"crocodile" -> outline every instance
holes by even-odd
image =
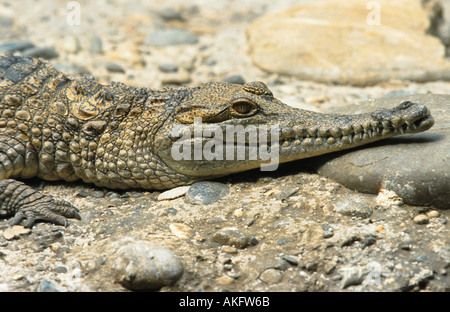
[[[200,137],[184,136],[213,126],[216,132],[234,127],[261,129],[277,125],[279,131],[263,138],[258,136],[255,142],[264,143],[268,151],[277,149],[277,160],[281,163],[347,149],[405,133],[416,133],[430,129],[435,121],[425,105],[408,102],[399,103],[395,108],[354,115],[324,114],[292,107],[275,98],[265,83],[257,81],[240,84],[209,82],[193,87],[168,87],[158,90],[141,87],[134,87],[118,82],[102,83],[91,77],[71,79],[46,62],[35,58],[16,56],[10,53],[0,56],[0,217],[11,218],[8,224],[15,225],[25,221],[25,227],[31,227],[39,220],[67,226],[69,218],[80,219],[79,210],[71,204],[40,192],[20,180],[36,177],[48,181],[64,180],[70,182],[80,179],[85,182],[112,189],[128,189],[133,188],[161,190],[257,168],[269,161],[258,154],[254,157],[209,158],[204,155],[196,159],[175,159],[173,147],[183,141],[183,148],[205,147],[213,141],[242,148],[249,156],[252,146],[248,134],[242,137],[213,135],[213,130]],[[216,146],[215,152],[226,154]]]

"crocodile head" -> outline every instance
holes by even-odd
[[[391,109],[356,115],[323,114],[291,107],[276,99],[266,85],[261,82],[252,82],[242,85],[215,82],[204,84],[183,93],[171,109],[172,113],[155,134],[154,152],[170,168],[180,174],[190,177],[194,180],[210,178],[270,165],[267,170],[274,170],[280,162],[286,162],[350,148],[398,135],[424,131],[432,127],[434,121],[425,105],[404,102]]]

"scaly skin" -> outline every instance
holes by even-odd
[[[293,108],[276,100],[265,84],[257,81],[239,85],[216,82],[189,88],[154,90],[130,87],[120,83],[102,85],[92,78],[70,79],[47,64],[36,59],[19,57],[8,54],[0,57],[0,216],[14,216],[9,224],[17,224],[26,218],[28,228],[38,219],[66,225],[66,218],[80,218],[76,208],[69,204],[39,193],[13,178],[25,178],[37,177],[51,181],[59,180],[72,181],[79,179],[89,183],[114,189],[140,188],[149,189],[165,189],[198,181],[256,168],[267,162],[260,158],[239,160],[226,158],[224,150],[222,159],[174,160],[171,152],[174,144],[182,142],[195,148],[199,142],[175,132],[176,126],[183,125],[194,134],[195,117],[200,117],[202,130],[214,126],[225,133],[228,126],[253,126],[257,129],[278,125],[280,129],[279,137],[270,137],[267,144],[271,149],[279,147],[279,162],[291,161],[358,146],[404,133],[414,133],[428,130],[434,122],[425,106],[408,102],[402,103],[393,109],[358,115],[322,114]],[[223,135],[223,140],[235,147],[242,146],[249,156],[248,138],[227,138]],[[205,135],[200,141],[202,147],[212,139]]]

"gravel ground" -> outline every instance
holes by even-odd
[[[183,273],[176,283],[162,286],[161,291],[446,291],[450,288],[449,270],[450,264],[448,210],[408,206],[393,194],[382,192],[377,196],[357,193],[304,168],[300,162],[282,165],[276,173],[253,171],[216,180],[228,192],[211,204],[196,204],[183,195],[174,199],[158,200],[161,192],[137,190],[119,192],[80,183],[47,182],[32,180],[26,182],[46,193],[68,200],[81,209],[82,221],[72,221],[68,228],[42,223],[28,230],[19,227],[8,231],[7,220],[0,220],[0,291],[127,291],[131,287],[117,278],[118,248],[131,242],[144,242],[169,248],[183,263]],[[13,49],[22,54],[46,58],[59,69],[73,76],[90,75],[105,81],[118,81],[133,85],[157,88],[167,85],[196,85],[202,82],[226,80],[233,82],[259,80],[267,82],[278,99],[297,107],[323,112],[391,93],[450,93],[450,82],[416,83],[397,81],[366,87],[326,85],[268,73],[255,67],[248,58],[245,29],[252,21],[263,14],[296,5],[299,1],[233,1],[194,1],[166,0],[163,5],[136,1],[115,1],[75,2],[42,0],[38,1],[0,1],[0,49]],[[74,14],[78,3],[80,10],[80,20]]]

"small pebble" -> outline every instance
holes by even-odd
[[[400,249],[408,251],[410,251],[412,246],[410,246],[412,245],[407,243],[403,243],[399,246],[400,248]]]
[[[418,214],[420,215],[416,215],[413,219],[413,221],[417,224],[428,224],[429,222],[429,218],[428,216],[423,214]]]
[[[35,47],[34,46],[34,44],[28,41],[15,41],[13,42],[9,42],[2,44],[0,44],[0,53],[9,52],[21,51]]]
[[[174,214],[178,213],[176,212],[178,211],[174,208],[170,207],[169,209],[168,207],[168,212]]]
[[[164,192],[159,195],[158,196],[158,201],[169,200],[175,199],[185,195],[187,192],[190,186],[180,186],[182,187],[177,187]]]
[[[99,190],[94,190],[96,191],[93,191],[91,195],[96,198],[103,198],[104,196],[104,192]]]
[[[99,54],[103,52],[103,47],[101,38],[97,36],[96,36],[92,39],[91,44],[89,49],[89,53],[90,52],[94,54]]]
[[[201,182],[195,183],[189,187],[185,197],[187,203],[199,205],[203,204],[204,205],[211,204],[229,195],[230,189],[228,186],[222,183],[205,181],[206,182]]]
[[[189,226],[185,224],[181,223],[173,223],[169,225],[169,229],[171,230],[172,234],[179,238],[183,239],[187,239],[193,236],[195,234],[194,233],[193,229]]]
[[[440,213],[439,212],[435,210],[430,210],[432,211],[427,212],[427,216],[430,218],[435,218],[440,216]]]
[[[34,48],[25,49],[27,50],[23,51],[23,56],[27,56],[39,58],[50,59],[55,58],[59,56],[58,52],[53,48],[51,47],[32,47]]]
[[[239,208],[238,210],[237,208],[234,212],[234,216],[237,218],[241,218],[242,217],[244,213],[243,214],[243,209]]]
[[[401,96],[406,96],[416,94],[418,93],[412,91],[399,89],[398,90],[394,90],[387,92],[384,96],[383,94],[382,98],[392,97]]]
[[[231,277],[227,276],[222,276],[218,278],[215,281],[220,285],[228,285],[235,280]]]
[[[327,231],[331,229],[332,228],[328,225],[324,224],[323,226],[322,224],[322,229],[325,231]]]
[[[279,239],[277,243],[278,245],[282,245],[286,243],[287,243],[287,239],[283,238],[282,238],[280,239]]]
[[[60,292],[65,291],[65,289],[61,287],[61,286],[54,282],[52,281],[44,280],[40,282],[37,288],[37,292]]]
[[[164,29],[158,30],[146,37],[146,44],[151,46],[160,47],[173,45],[188,44],[196,44],[198,41],[198,37],[194,34],[185,29],[173,28]]]
[[[67,273],[67,268],[63,266],[59,266],[55,268],[55,272],[58,273]]]
[[[249,237],[244,233],[236,228],[224,228],[214,233],[214,234],[212,238],[213,241],[222,245],[226,245],[233,246],[240,249],[245,248],[249,245]]]
[[[261,273],[261,274],[259,277],[260,280],[269,285],[271,285],[276,284],[281,282],[283,278],[283,274],[281,271],[271,268],[270,268]]]
[[[190,74],[185,70],[179,70],[181,71],[165,74],[161,79],[162,84],[168,85],[166,84],[175,85],[181,85],[189,83],[191,80]]]
[[[371,216],[373,211],[372,210],[372,205],[371,200],[367,197],[361,196],[356,197],[347,197],[334,203],[333,202],[334,211],[346,216],[351,216],[363,218],[367,218]]]
[[[282,256],[281,258],[285,260],[287,262],[292,265],[297,266],[299,263],[298,259],[295,258],[290,256]]]
[[[178,72],[179,69],[177,65],[169,63],[165,63],[167,64],[160,64],[159,63],[158,68],[161,72],[168,73],[173,73]]]
[[[386,229],[385,228],[383,225],[378,225],[375,230],[379,233],[381,233],[385,232]]]
[[[154,246],[144,241],[139,241],[126,244],[118,248],[115,261],[112,269],[116,282],[129,289],[134,290],[156,290],[167,285],[172,285],[180,278],[184,271],[183,265],[180,259],[169,249],[165,247]]]
[[[241,75],[235,75],[228,77],[222,80],[224,82],[230,83],[233,84],[245,84],[246,81],[245,80]]]
[[[124,71],[123,67],[116,63],[112,62],[107,62],[105,63],[105,67],[109,72],[116,73],[125,73],[125,69]]]
[[[231,254],[237,254],[238,251],[236,247],[230,246],[222,246],[222,249],[221,250],[226,253]]]
[[[196,235],[195,238],[196,241],[199,242],[205,242],[206,240],[206,238],[200,235]]]
[[[257,238],[253,236],[250,238],[250,244],[254,246],[258,244],[259,242]]]
[[[169,21],[173,21],[175,20],[182,21],[184,20],[180,12],[174,9],[175,8],[167,7],[169,8],[165,8],[160,11],[159,14],[164,20]]]
[[[77,195],[75,196],[82,197],[86,197],[91,196],[91,193],[88,191],[84,189],[80,189],[77,191]]]
[[[14,25],[14,19],[8,16],[0,15],[0,27],[8,28]]]
[[[6,240],[10,240],[19,238],[22,235],[26,235],[31,233],[31,230],[20,225],[15,225],[13,226],[8,228],[4,230],[3,235],[3,236]]]
[[[331,231],[327,231],[323,233],[322,237],[325,238],[329,238],[333,236],[335,234]]]
[[[376,202],[379,206],[384,208],[388,208],[392,206],[399,206],[403,205],[403,199],[397,195],[394,191],[385,189],[381,189],[378,194],[376,198]]]

